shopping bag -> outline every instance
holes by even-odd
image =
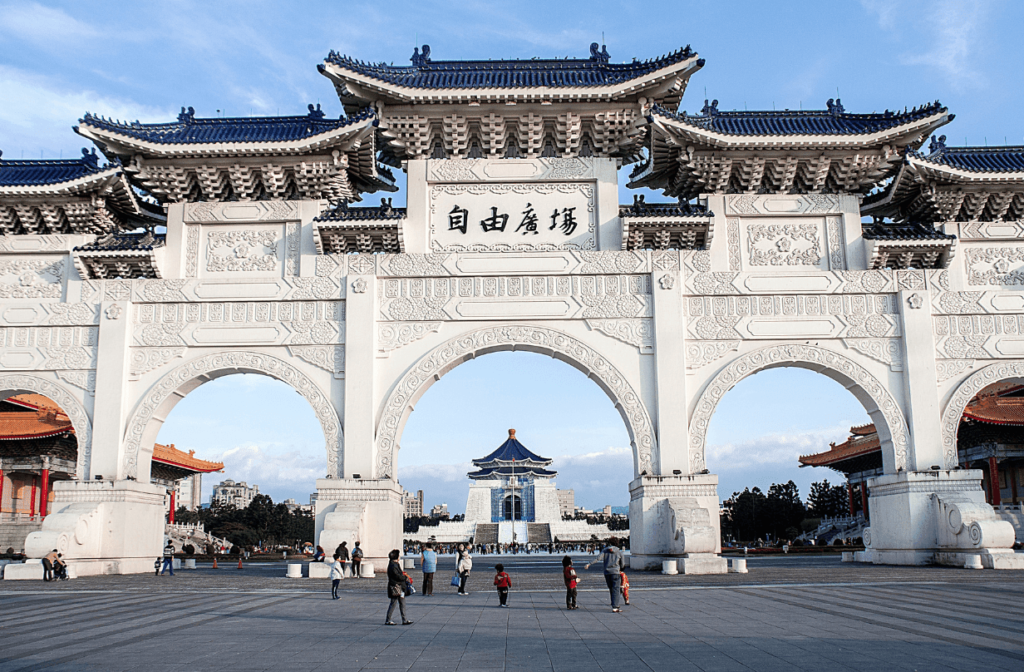
[[[410,578],[404,585],[404,591],[406,596],[412,595],[416,593],[412,580]]]
[[[457,574],[452,577],[450,584],[452,586],[458,587],[461,586],[461,582],[460,578]]]

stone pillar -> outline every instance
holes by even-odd
[[[1011,487],[1011,504],[1016,504],[1018,495],[1017,490],[1017,482],[1016,475],[1017,469],[1015,465],[1011,464],[1009,470],[1009,475]],[[0,494],[2,494],[2,484],[0,484]],[[0,472],[0,477],[2,477],[2,472]]]
[[[375,409],[376,397],[374,372],[376,328],[376,281],[374,275],[347,275],[346,301],[345,386],[343,423],[344,431],[344,453],[339,458],[339,477],[344,478],[381,478],[395,478],[393,464],[389,474],[376,474],[374,462],[375,456]]]
[[[47,509],[49,493],[49,479],[50,473],[48,468],[43,468],[41,474],[41,490],[39,510],[41,517],[45,518],[47,514]]]
[[[37,495],[36,476],[33,474],[31,477],[30,502],[30,517],[35,517],[37,509],[36,506]]]
[[[863,514],[865,521],[869,521],[868,496],[868,491],[867,482],[863,481],[860,488],[861,498],[861,503]]]
[[[991,493],[991,506],[1001,506],[1001,495],[999,479],[999,469],[996,455],[993,455],[988,458],[989,473],[991,485],[990,489]]]
[[[855,507],[852,482],[851,484],[848,480],[847,490],[848,489],[849,510],[849,514],[852,518],[855,514]]]
[[[105,301],[101,303],[96,372],[96,391],[93,418],[92,450],[90,463],[86,467],[86,474],[79,474],[79,480],[89,480],[98,475],[107,480],[119,480],[128,477],[124,465],[123,437],[126,412],[129,374],[129,350],[131,335],[131,304],[127,301]],[[149,482],[149,462],[143,458],[151,453],[151,447],[142,446],[140,450],[139,461],[135,477],[141,482]]]
[[[174,524],[175,520],[175,497],[176,493],[173,487],[170,491],[170,508],[169,512],[168,521],[170,524]]]
[[[347,541],[350,549],[359,540],[365,555],[363,562],[372,564],[377,572],[386,572],[388,552],[393,549],[401,550],[403,527],[402,489],[395,480],[387,479],[318,479],[316,485],[318,494],[314,506],[316,541],[329,554],[343,541]]]
[[[4,512],[3,511],[3,499],[5,478],[4,473],[2,469],[0,469],[0,513]]]
[[[956,468],[957,464],[946,464],[942,453],[941,418],[935,362],[935,353],[930,293],[924,288],[915,290],[903,290],[898,293],[903,346],[905,401],[903,405],[911,439],[905,469],[909,471],[922,471],[934,468]],[[896,473],[896,467],[885,464],[885,473]]]
[[[652,276],[653,324],[654,329],[657,433],[658,455],[654,465],[656,473],[651,475],[689,474],[691,461],[688,454],[688,430],[686,413],[681,410],[686,408],[685,323],[683,314],[682,285],[679,270],[655,271]]]

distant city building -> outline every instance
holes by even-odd
[[[214,487],[211,502],[225,506],[229,505],[238,508],[246,508],[259,493],[258,485],[249,486],[244,482],[237,483],[232,480],[226,480]]]
[[[307,505],[303,504],[298,504],[294,498],[288,498],[290,499],[285,499],[282,503],[286,505],[289,511],[292,512],[299,510],[308,512],[312,512],[312,504]]]
[[[430,513],[430,518],[441,518],[449,516],[446,502],[431,508]]]
[[[574,489],[556,489],[559,504],[560,514],[563,518],[566,516],[573,517],[575,508],[574,499]]]
[[[415,495],[413,493],[403,490],[403,501],[404,517],[409,518],[413,517],[417,518],[423,516],[423,502],[424,504],[423,490],[418,490]]]

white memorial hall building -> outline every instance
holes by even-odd
[[[316,481],[316,543],[326,548],[360,539],[368,561],[380,565],[402,541],[401,441],[407,418],[429,385],[466,360],[504,349],[548,354],[584,372],[614,403],[630,436],[634,467],[621,477],[630,494],[631,565],[639,569],[676,558],[686,573],[721,572],[717,466],[705,457],[708,425],[722,396],[745,377],[773,367],[803,367],[837,380],[861,401],[878,434],[882,467],[866,484],[871,516],[863,562],[960,564],[978,555],[987,568],[1024,567],[1011,527],[986,503],[980,470],[958,468],[957,433],[965,407],[988,385],[1024,380],[1024,148],[947,146],[935,133],[954,118],[939,102],[875,113],[848,112],[838,99],[815,111],[727,111],[683,95],[705,63],[690,47],[650,60],[615,63],[595,44],[587,57],[562,60],[443,61],[418,48],[407,66],[364,62],[331,52],[318,67],[345,108],[336,120],[314,107],[294,117],[201,118],[190,108],[158,125],[83,115],[75,129],[94,146],[76,160],[0,160],[0,397],[41,394],[64,410],[77,440],[73,477],[56,481],[46,519],[25,543],[32,558],[58,548],[80,574],[150,572],[163,538],[166,490],[150,472],[159,427],[178,401],[210,379],[241,372],[267,375],[289,384],[310,403],[324,431],[323,478]],[[618,203],[618,171],[629,171],[629,186],[661,190],[666,202]],[[407,207],[354,205],[367,193],[392,191],[406,183]]]

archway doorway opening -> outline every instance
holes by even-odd
[[[963,410],[956,435],[957,462],[961,468],[981,470],[982,486],[986,494],[986,501],[991,505],[1005,510],[1012,516],[1024,493],[1024,378],[1010,378],[986,385],[972,397]]]

